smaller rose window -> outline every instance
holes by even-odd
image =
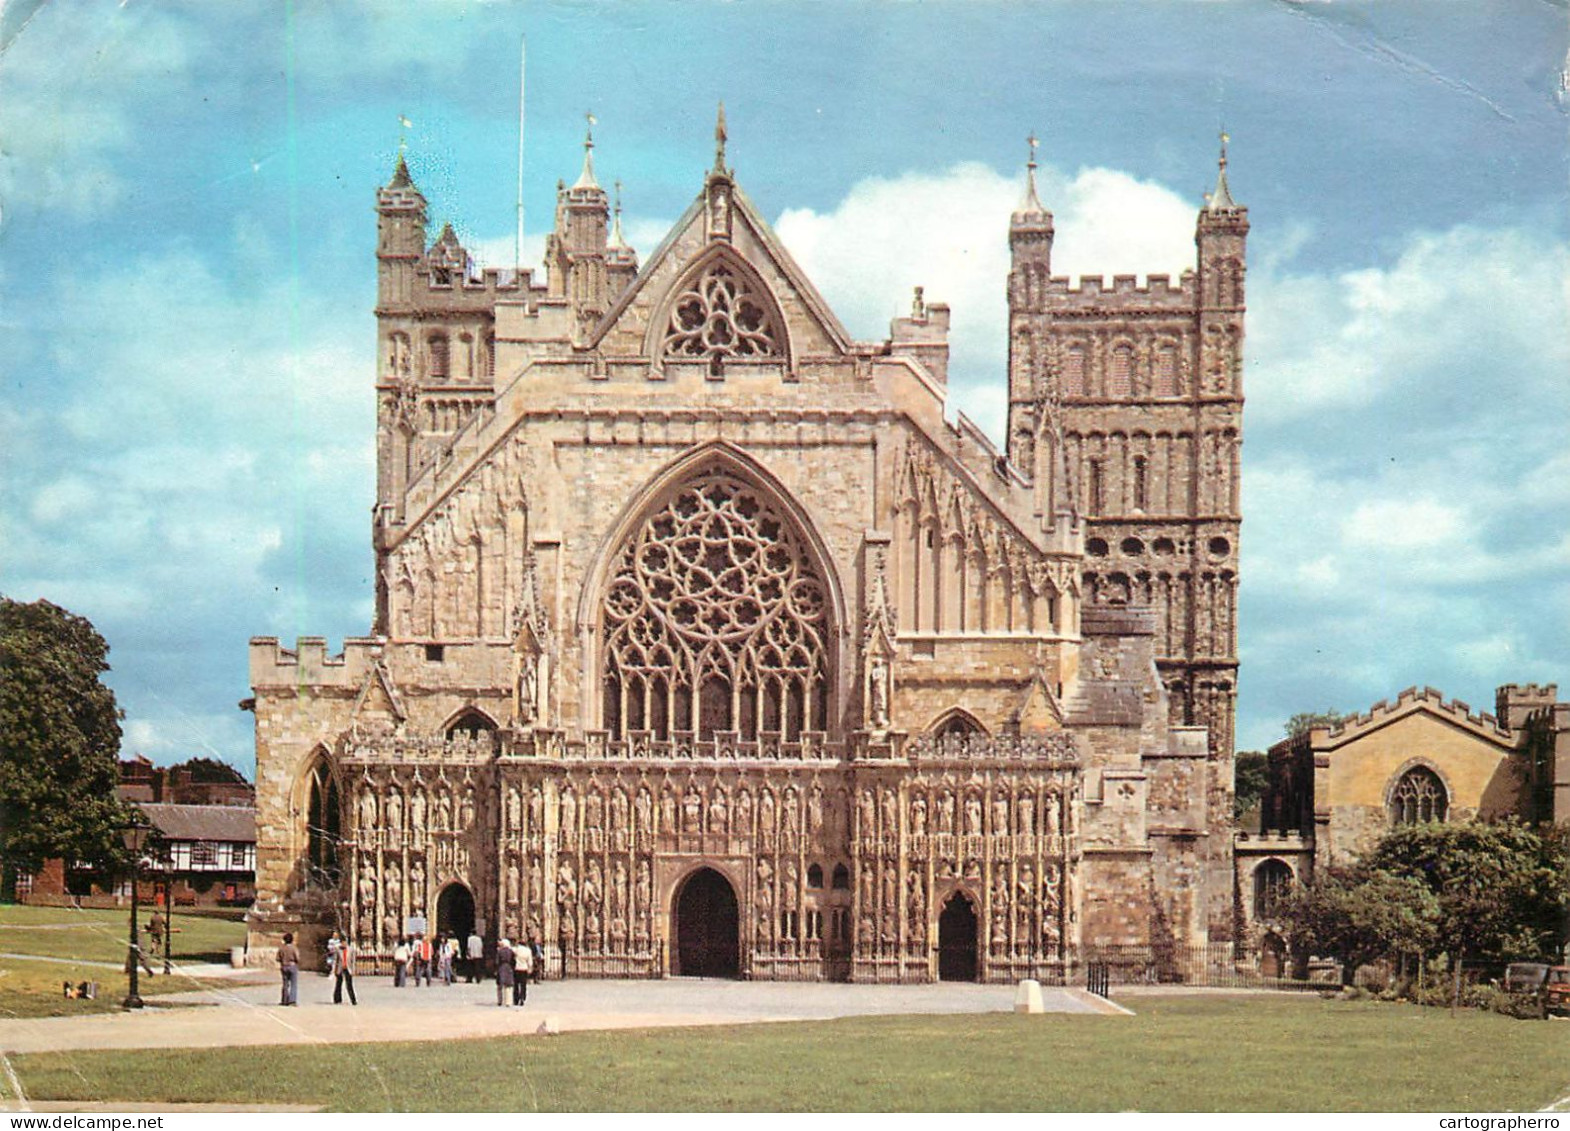
[[[719,261],[706,268],[678,294],[665,337],[663,355],[668,358],[691,359],[780,357],[780,336],[771,301],[757,293],[738,269]]]

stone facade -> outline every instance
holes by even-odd
[[[920,295],[884,342],[854,342],[755,210],[724,161],[723,133],[698,197],[647,264],[624,245],[586,147],[583,175],[560,193],[545,275],[475,270],[448,228],[426,245],[426,204],[402,162],[378,198],[376,621],[333,657],[320,639],[251,641],[261,838],[253,953],[294,929],[309,945],[332,925],[350,929],[369,952],[386,952],[414,914],[440,928],[535,939],[578,974],[694,973],[894,981],[1063,975],[1096,946],[1226,941],[1233,925],[1230,803],[1241,265],[1246,215],[1220,187],[1199,220],[1200,272],[1181,285],[1070,290],[1046,276],[1035,232],[1052,226],[1033,185],[1011,225],[1015,338],[1054,342],[1057,323],[1090,329],[1116,353],[1124,326],[1139,325],[1139,372],[1164,365],[1169,338],[1185,351],[1178,384],[1081,404],[1050,393],[1015,349],[1007,456],[966,418],[945,419],[948,308]],[[1080,409],[1116,416],[1126,464],[1138,448],[1144,506],[1110,506],[1063,469],[1109,448]],[[1146,569],[1094,549],[1138,538],[1172,567]],[[1107,464],[1101,490],[1135,472]]]

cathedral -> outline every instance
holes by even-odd
[[[1195,266],[1177,278],[1053,276],[1054,217],[1038,196],[1033,148],[1019,209],[998,224],[1011,249],[1006,450],[947,405],[949,308],[921,293],[882,341],[854,340],[772,231],[728,164],[723,116],[693,204],[645,261],[626,243],[586,141],[582,174],[559,190],[542,272],[478,269],[449,226],[429,239],[426,203],[402,157],[377,199],[375,621],[334,656],[321,638],[252,639],[259,847],[251,952],[262,956],[290,929],[310,947],[338,928],[381,957],[411,930],[536,941],[554,974],[906,982],[1067,977],[1103,947],[1228,944],[1235,930],[1231,807],[1246,211],[1230,198],[1224,149],[1216,188],[1197,214]]]

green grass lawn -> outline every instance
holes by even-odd
[[[64,1016],[117,1010],[128,991],[128,979],[118,967],[126,956],[129,919],[127,911],[0,905],[0,953],[65,961],[47,961],[0,957],[0,1018]],[[177,910],[171,952],[174,963],[228,961],[230,947],[244,942],[243,920],[181,915]],[[165,993],[201,988],[203,983],[178,975],[170,978],[142,976],[139,993],[150,999]],[[62,995],[62,982],[98,981],[100,993],[96,1000],[69,1000]],[[162,970],[161,955],[149,958],[155,970]],[[114,969],[92,963],[115,963]]]
[[[123,962],[127,950],[129,910],[80,909],[23,905],[0,905],[0,952],[94,961]],[[245,943],[243,912],[225,913],[225,918],[184,914],[177,908],[173,917],[172,956],[175,962],[228,962],[230,948]],[[144,927],[152,911],[143,907],[140,917]]]
[[[1135,999],[1136,1017],[1010,1014],[873,1018],[692,1029],[589,1033],[458,1042],[26,1055],[12,1059],[30,1098],[169,1102],[268,1102],[317,1104],[343,1111],[853,1110],[1488,1111],[1539,1108],[1570,1091],[1570,1025],[1375,1003],[1258,996]]]

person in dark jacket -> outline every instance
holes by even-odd
[[[504,937],[498,946],[496,957],[497,1006],[510,1005],[516,977],[515,956],[509,941]]]

